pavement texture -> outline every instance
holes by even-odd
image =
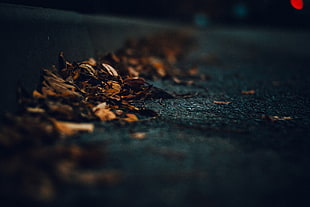
[[[185,68],[195,65],[209,80],[194,80],[194,84],[189,86],[176,84],[169,80],[152,82],[152,84],[171,93],[190,94],[188,98],[157,100],[148,100],[140,104],[159,113],[159,118],[121,126],[110,123],[99,124],[94,134],[83,135],[77,142],[104,141],[107,153],[106,169],[116,169],[123,173],[123,179],[120,184],[104,188],[94,189],[79,189],[64,191],[63,198],[56,204],[82,206],[88,205],[129,206],[299,206],[308,204],[309,184],[310,111],[309,106],[309,52],[305,41],[308,33],[299,32],[225,28],[225,29],[208,29],[196,32],[197,47],[179,66]],[[145,139],[133,139],[132,133],[145,132]],[[265,117],[277,116],[287,120],[269,120]],[[255,90],[255,94],[244,95],[240,91]],[[218,104],[213,101],[231,102],[228,104]]]
[[[200,74],[205,74],[206,80],[196,79],[192,85],[178,85],[169,80],[150,81],[153,85],[172,93],[190,95],[185,98],[154,100],[148,100],[138,103],[159,113],[159,118],[123,125],[112,123],[98,123],[94,133],[84,135],[71,141],[80,144],[102,141],[108,157],[103,168],[120,171],[122,175],[121,182],[113,185],[84,188],[73,186],[64,186],[55,202],[43,204],[46,206],[185,206],[309,206],[308,196],[310,192],[309,141],[310,108],[309,67],[310,56],[309,49],[309,32],[250,28],[222,28],[196,29],[195,36],[197,47],[178,66],[185,69],[194,66],[198,66]],[[146,133],[144,139],[134,139],[132,134],[138,132]],[[242,94],[242,91],[255,90],[253,94]],[[214,101],[231,102],[228,104],[213,103]],[[99,41],[99,35],[92,36]],[[112,22],[109,28],[113,28]]]

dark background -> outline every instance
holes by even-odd
[[[89,14],[99,14],[119,16],[124,16],[155,19],[160,19],[185,22],[188,23],[195,23],[201,26],[206,26],[212,24],[240,24],[257,26],[288,27],[301,27],[299,28],[309,27],[310,14],[309,10],[310,0],[304,0],[304,8],[301,10],[297,10],[292,7],[289,0],[203,0],[132,0],[128,1],[120,0],[93,0],[83,1],[39,0],[1,0],[1,2],[57,9],[73,11]]]

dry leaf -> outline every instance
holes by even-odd
[[[100,118],[101,121],[109,121],[117,118],[115,114],[111,111],[109,110],[111,109],[100,108],[98,109],[94,112],[96,116]]]
[[[98,106],[93,107],[93,110],[94,112],[100,109],[107,109],[108,107],[107,108],[107,103],[105,102],[103,102],[97,105]]]
[[[50,70],[44,69],[42,72],[40,85],[25,101],[20,102],[22,109],[18,115],[11,117],[1,131],[0,136],[0,148],[4,148],[2,160],[5,165],[0,168],[0,174],[4,176],[5,184],[0,187],[0,191],[16,192],[16,195],[20,195],[28,201],[34,199],[48,201],[58,195],[57,188],[73,184],[83,185],[112,184],[118,183],[121,177],[119,171],[101,171],[102,165],[97,164],[103,159],[101,146],[88,148],[84,143],[80,146],[72,146],[63,141],[59,142],[59,138],[74,136],[80,132],[92,132],[95,124],[89,123],[77,123],[64,120],[87,121],[92,121],[100,119],[106,121],[114,119],[130,122],[139,121],[138,117],[132,113],[139,112],[140,116],[158,117],[154,111],[135,106],[134,101],[149,98],[171,98],[175,97],[162,90],[152,86],[138,75],[142,75],[147,78],[175,77],[181,75],[196,74],[195,68],[188,72],[182,72],[172,66],[188,49],[188,37],[174,34],[156,36],[140,41],[134,41],[117,51],[117,54],[111,54],[98,60],[91,59],[81,62],[69,63],[61,52],[58,59],[58,68],[54,67]],[[164,150],[160,150],[159,154],[176,159],[182,159],[182,153]],[[144,139],[146,134],[142,132],[137,132],[130,135],[136,139]],[[192,81],[180,81],[189,85]],[[91,166],[92,172],[87,168]],[[137,78],[129,78],[133,75]],[[39,166],[38,163],[45,163]],[[6,178],[10,178],[7,183]]]
[[[58,121],[55,119],[51,118],[51,120],[59,133],[62,135],[67,136],[72,136],[78,133],[79,132],[93,132],[94,130],[94,124],[90,123],[76,123],[70,122]]]
[[[146,133],[144,132],[133,132],[135,133],[131,133],[130,136],[135,139],[145,139],[146,135]]]
[[[133,77],[138,77],[139,76],[139,72],[135,70],[136,69],[130,66],[127,68],[127,69],[130,76]]]
[[[43,113],[46,111],[44,109],[36,107],[28,107],[25,109],[29,112],[34,113]]]
[[[164,77],[166,75],[166,71],[164,65],[161,60],[153,57],[152,56],[149,60],[151,64],[156,70],[156,71],[158,74],[159,75],[162,77]]]
[[[117,72],[112,66],[108,64],[102,63],[102,65],[111,76],[118,77],[118,73]]]
[[[288,116],[273,116],[263,115],[261,117],[263,120],[272,121],[270,122],[281,121],[289,120],[294,119],[292,117]]]
[[[134,122],[139,120],[137,116],[134,114],[126,114],[126,118],[121,119],[128,122]]]
[[[107,85],[105,90],[104,91],[105,95],[108,96],[113,96],[119,93],[120,93],[121,89],[122,89],[120,85],[117,81],[107,81]]]
[[[86,61],[81,62],[84,63],[88,64],[92,66],[96,66],[97,63],[95,59],[94,58],[90,58]]]
[[[174,82],[175,83],[179,84],[188,85],[188,86],[193,84],[195,82],[193,80],[189,80],[185,81],[181,80],[180,79],[176,77],[172,77],[172,79]]]
[[[198,74],[198,70],[199,72],[198,67],[194,67],[188,70],[189,75],[193,76]]]
[[[257,92],[254,90],[249,90],[247,91],[241,91],[242,94],[247,95],[255,94]]]
[[[224,101],[213,101],[213,103],[218,104],[223,104],[227,105],[231,103],[232,102]]]
[[[79,67],[85,69],[91,76],[96,77],[96,70],[89,64],[87,64],[83,63],[79,65]]]
[[[45,96],[37,91],[38,90],[34,90],[32,94],[33,97],[36,98],[45,98]]]

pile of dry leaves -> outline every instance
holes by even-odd
[[[42,70],[40,85],[30,94],[19,88],[19,110],[17,114],[6,116],[0,128],[0,172],[1,184],[0,191],[1,195],[13,195],[29,197],[36,200],[51,200],[56,196],[58,186],[69,184],[79,184],[83,185],[108,183],[112,184],[120,181],[122,174],[116,171],[98,170],[88,170],[103,165],[105,157],[105,152],[102,144],[80,146],[66,142],[67,138],[77,135],[82,132],[93,132],[95,121],[115,121],[119,123],[135,122],[143,118],[157,117],[157,113],[148,109],[137,107],[135,103],[151,98],[174,98],[170,94],[147,83],[144,78],[156,79],[161,78],[173,78],[181,73],[173,67],[175,62],[185,54],[191,42],[189,36],[182,33],[169,33],[136,40],[129,40],[123,48],[114,53],[110,53],[96,60],[92,58],[81,62],[70,62],[65,59],[64,55],[60,52],[58,67]]]

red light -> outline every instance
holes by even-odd
[[[302,9],[303,7],[303,0],[290,0],[291,5],[296,9]]]

